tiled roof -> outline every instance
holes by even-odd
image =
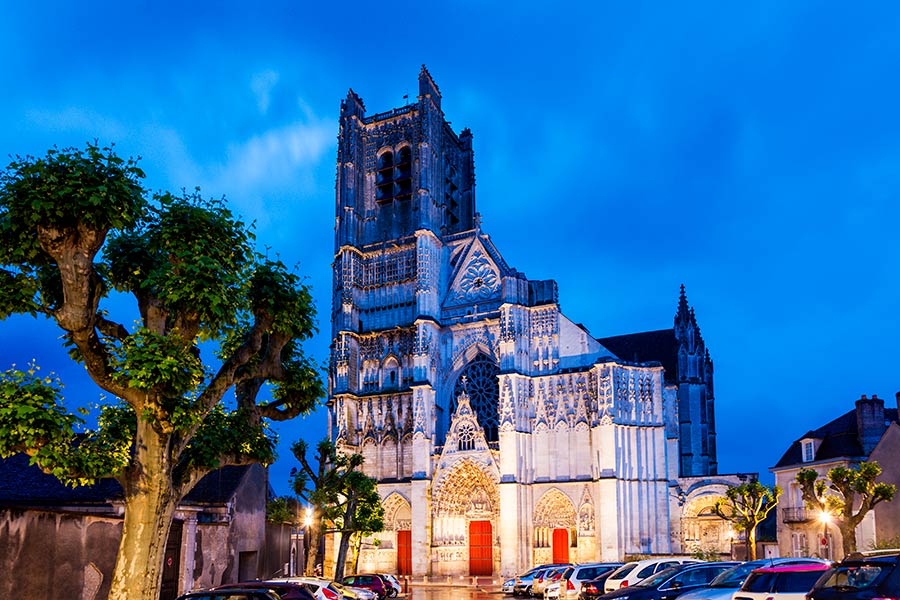
[[[0,506],[40,507],[70,505],[102,505],[123,497],[122,488],[116,480],[109,478],[102,479],[89,486],[67,487],[54,476],[43,473],[37,466],[29,465],[29,457],[24,454],[18,454],[0,460]],[[187,504],[208,503],[217,504],[227,502],[234,496],[249,466],[228,466],[206,475],[184,499]]]
[[[90,486],[67,487],[54,476],[43,473],[37,466],[29,465],[29,457],[24,454],[17,454],[0,460],[0,505],[9,506],[47,506],[67,504],[107,504],[110,499],[122,497],[122,488],[115,479],[103,479]]]
[[[677,342],[675,337],[674,328],[654,331],[645,332],[602,338],[596,340],[622,360],[633,362],[647,362],[656,361],[661,363],[665,370],[665,381],[669,383],[677,381]]]
[[[854,409],[815,430],[811,430],[796,440],[792,444],[775,466],[775,469],[803,464],[801,440],[806,439],[820,439],[821,443],[814,457],[814,461],[819,461],[846,458],[866,458],[858,437],[856,409]],[[898,421],[898,409],[885,408],[884,412],[885,420],[892,421]]]

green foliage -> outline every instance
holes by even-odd
[[[42,452],[45,447],[58,448],[65,447],[72,443],[75,433],[75,428],[83,423],[83,419],[66,411],[62,404],[62,385],[56,377],[38,375],[39,367],[31,364],[25,372],[13,368],[0,374],[0,456],[7,457],[18,452],[30,451],[34,453]]]
[[[94,230],[106,230],[130,227],[140,219],[147,205],[140,182],[144,175],[134,159],[122,159],[116,155],[111,147],[100,148],[97,144],[88,144],[84,150],[73,148],[51,149],[44,158],[17,157],[0,175],[0,264],[46,264],[49,260],[35,233],[42,228],[68,229],[81,225]]]
[[[887,538],[871,542],[869,545],[869,550],[878,550],[895,549],[900,548],[900,535]]]
[[[297,524],[297,504],[295,499],[284,497],[277,497],[268,501],[266,507],[266,520],[271,523],[278,524]]]
[[[113,379],[124,386],[142,390],[157,390],[169,396],[181,396],[189,393],[197,388],[204,378],[204,370],[198,354],[194,352],[179,337],[172,335],[159,335],[144,327],[140,327],[112,351],[111,365],[114,372]]]

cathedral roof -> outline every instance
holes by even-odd
[[[773,469],[783,468],[803,464],[802,455],[802,440],[815,439],[822,440],[814,456],[814,462],[834,459],[849,458],[866,458],[867,454],[863,450],[859,437],[858,430],[857,410],[851,410],[821,427],[808,432],[798,439],[794,441]],[[898,421],[898,410],[886,408],[884,412],[885,421]]]
[[[622,360],[633,362],[650,362],[655,361],[663,364],[665,381],[670,384],[677,380],[677,351],[678,345],[673,328],[661,330],[644,332],[601,338],[596,340]]]

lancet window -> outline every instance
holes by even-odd
[[[487,442],[495,442],[499,440],[498,429],[499,424],[498,413],[499,389],[498,381],[499,369],[493,361],[483,354],[478,354],[461,372],[455,386],[451,402],[451,415],[456,411],[457,403],[457,397],[462,393],[464,386],[470,400],[471,405],[477,416],[478,422],[483,428]]]

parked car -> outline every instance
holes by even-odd
[[[550,564],[548,565],[540,565],[535,567],[516,577],[513,594],[515,596],[530,596],[532,593],[532,588],[535,577],[539,576],[543,571],[557,567],[562,565],[556,564]]]
[[[806,594],[810,592],[818,580],[830,567],[825,564],[805,564],[801,565],[789,565],[761,568],[753,570],[742,585],[740,589],[733,594],[733,600],[805,600]]]
[[[501,588],[501,592],[505,594],[514,594],[514,588],[516,579],[512,578],[504,581]]]
[[[387,586],[378,574],[365,573],[346,576],[339,582],[346,586],[368,589],[376,593],[380,600],[384,600],[388,594]]]
[[[560,565],[548,568],[536,575],[533,581],[530,595],[534,597],[542,597],[546,586],[560,580],[563,574],[571,565]]]
[[[619,588],[629,586],[649,577],[654,574],[670,567],[682,564],[700,562],[695,559],[684,557],[665,557],[663,558],[654,558],[633,562],[629,562],[608,577],[604,585],[604,591],[610,592]]]
[[[603,596],[604,600],[672,600],[691,590],[706,586],[719,574],[738,564],[734,562],[691,562],[669,567],[631,585],[609,592]]]
[[[379,596],[374,590],[358,587],[346,586],[336,582],[331,582],[331,587],[337,590],[343,600],[379,600]]]
[[[377,573],[388,586],[388,597],[395,597],[402,591],[402,587],[399,581],[394,575],[391,574]]]
[[[601,573],[593,579],[582,583],[581,591],[578,597],[581,600],[594,600],[605,593],[604,586],[607,578],[620,567],[614,567],[609,570]]]
[[[178,597],[177,600],[281,600],[275,592],[264,589],[240,588],[233,589],[218,591],[213,590],[189,592]]]
[[[708,586],[688,592],[680,596],[678,600],[731,600],[734,592],[738,590],[751,572],[755,569],[782,565],[803,564],[831,564],[828,560],[816,558],[800,558],[785,557],[781,558],[764,559],[742,563],[727,570],[716,577]]]
[[[287,577],[283,578],[274,578],[269,581],[297,583],[304,585],[309,592],[314,596],[315,600],[341,600],[343,596],[342,592],[338,588],[336,584],[326,579],[310,577]]]
[[[267,590],[275,593],[280,600],[315,600],[313,594],[302,584],[298,582],[254,581],[230,584],[225,584],[212,588],[212,592],[228,592],[229,594],[236,589],[246,590],[250,589]]]
[[[586,563],[570,567],[563,572],[562,576],[558,581],[547,586],[544,591],[544,600],[556,600],[560,598],[567,600],[577,600],[584,582],[593,580],[604,573],[609,574],[623,563]]]
[[[851,554],[839,563],[833,566],[815,585],[808,595],[809,600],[871,600],[875,598],[900,598],[900,550],[891,550]]]

